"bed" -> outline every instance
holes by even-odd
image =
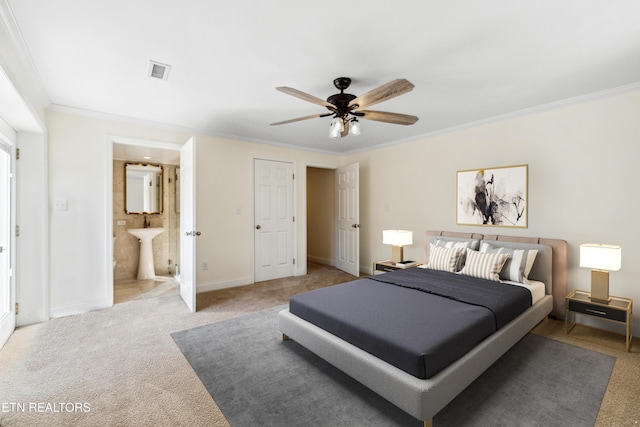
[[[279,327],[284,339],[292,339],[360,382],[428,426],[432,424],[433,417],[492,364],[548,315],[562,318],[564,300],[567,290],[567,243],[563,240],[435,231],[426,231],[425,236],[425,265],[431,261],[433,266],[444,251],[441,247],[458,248],[454,252],[469,254],[468,266],[478,257],[474,251],[482,247],[484,252],[517,253],[535,252],[535,262],[529,266],[528,282],[542,284],[542,291],[528,291],[530,301],[523,306],[523,292],[513,291],[521,307],[515,313],[495,314],[492,307],[488,308],[472,300],[469,304],[472,308],[448,306],[451,299],[467,298],[456,295],[452,297],[439,295],[441,284],[435,283],[436,289],[418,290],[441,303],[443,312],[451,312],[454,317],[480,318],[480,332],[466,330],[466,326],[455,327],[450,338],[445,334],[441,336],[429,358],[425,358],[422,348],[418,347],[418,355],[412,355],[406,348],[415,345],[384,341],[396,335],[408,335],[409,339],[416,339],[416,331],[408,331],[408,324],[427,324],[434,319],[411,317],[422,302],[415,302],[416,287],[420,287],[421,273],[415,269],[366,278],[320,290],[312,300],[308,293],[292,297],[289,307],[278,314]],[[369,331],[365,328],[341,330],[346,312],[364,312],[365,317],[353,321],[356,325],[369,322],[366,306],[381,314],[381,322]],[[459,344],[463,336],[476,338],[463,345],[448,346],[460,354],[447,355],[450,360],[441,360],[440,354],[447,351],[439,347],[445,340]],[[395,318],[406,321],[385,330],[379,326]],[[316,307],[326,307],[328,320],[317,320]],[[358,309],[357,292],[365,293],[365,303]],[[403,294],[397,303],[389,303],[391,293]],[[495,322],[495,331],[487,331],[487,324]],[[455,269],[464,268],[465,263],[457,260]],[[380,294],[378,303],[374,302],[373,294]],[[487,308],[490,312],[488,321],[486,314]]]

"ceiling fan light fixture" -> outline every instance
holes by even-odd
[[[357,136],[361,134],[361,125],[359,121],[355,117],[350,120],[350,121],[349,135],[352,135]]]
[[[343,132],[344,128],[344,123],[341,117],[334,117],[331,122],[329,136],[333,139],[337,139],[341,137],[341,133]]]
[[[414,89],[414,85],[405,79],[396,79],[358,96],[343,92],[351,85],[351,79],[346,77],[340,77],[334,80],[334,86],[341,92],[330,96],[325,100],[293,88],[282,86],[275,89],[281,92],[324,107],[329,110],[329,113],[313,115],[272,123],[272,126],[280,125],[315,118],[332,116],[329,135],[331,139],[336,139],[350,135],[361,135],[360,123],[357,117],[369,120],[402,125],[413,125],[419,118],[411,115],[379,111],[361,110],[361,108],[365,108],[409,92]]]

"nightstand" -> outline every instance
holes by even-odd
[[[401,269],[412,268],[422,264],[418,263],[410,267],[398,267],[393,263],[389,260],[383,260],[381,261],[373,261],[372,273],[373,275],[380,274]]]
[[[575,290],[566,297],[565,304],[565,330],[566,334],[570,333],[577,323],[576,318],[577,314],[589,316],[625,325],[626,330],[625,335],[626,351],[629,352],[633,336],[632,333],[632,299],[611,296],[611,300],[608,304],[591,301],[589,297],[589,292],[579,290]],[[572,315],[572,322],[570,322],[570,315]]]

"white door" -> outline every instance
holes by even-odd
[[[293,167],[292,163],[255,159],[254,164],[254,260],[255,282],[291,276],[294,274],[294,240]]]
[[[359,164],[356,163],[342,167],[339,167],[336,171],[336,192],[337,224],[337,254],[336,267],[354,276],[359,277]]]
[[[14,292],[11,274],[11,208],[12,204],[11,185],[11,161],[10,148],[0,140],[0,348],[2,347],[15,328],[16,314],[12,304]]]
[[[188,307],[192,312],[196,312],[196,272],[195,268],[196,250],[196,238],[199,233],[195,230],[196,220],[195,177],[196,168],[195,161],[195,137],[191,137],[184,145],[181,149],[180,156],[180,257],[180,295]]]

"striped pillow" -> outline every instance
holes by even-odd
[[[457,272],[456,267],[460,257],[463,252],[463,248],[447,248],[430,244],[429,258],[429,262],[426,268],[452,272]]]
[[[459,273],[470,276],[495,281],[500,281],[499,274],[502,268],[509,256],[508,254],[494,253],[483,253],[467,249],[466,264]]]
[[[448,240],[436,239],[435,245],[440,247],[453,248],[462,248],[461,256],[459,258],[457,262],[456,269],[455,271],[460,271],[463,267],[465,262],[466,252],[467,248],[475,249],[470,245],[472,245],[472,241],[454,241]]]
[[[532,268],[538,252],[536,249],[519,249],[504,247],[495,247],[487,243],[483,242],[480,249],[480,252],[487,253],[501,253],[508,254],[509,258],[504,265],[500,273],[500,279],[514,282],[525,283]]]

